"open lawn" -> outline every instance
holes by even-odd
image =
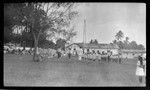
[[[136,64],[136,60],[128,60],[120,64],[113,62],[108,63],[106,62],[102,62],[100,63],[96,61],[95,62],[91,61],[80,61],[75,57],[69,60],[68,59],[67,57],[62,57],[62,58],[58,60],[55,58],[41,62],[33,62],[32,57],[33,56],[25,55],[23,56],[19,55],[5,54],[4,57],[4,86],[106,86],[104,87],[111,86],[145,86],[144,84],[140,85],[138,82],[138,79],[136,75],[135,77]]]

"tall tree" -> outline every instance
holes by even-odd
[[[98,44],[98,43],[97,39],[93,40],[91,38],[90,44]]]
[[[124,49],[124,43],[122,41],[118,41],[120,42],[117,42],[117,46],[118,45],[120,49]]]
[[[115,36],[119,43],[118,44],[120,48],[118,49],[122,49],[123,48],[121,40],[124,36],[123,32],[120,30]]]
[[[124,49],[128,49],[129,45],[129,37],[125,37],[124,43],[123,46],[124,44]]]
[[[139,44],[138,47],[139,50],[145,50],[144,46],[141,44]]]
[[[130,45],[131,49],[137,49],[137,45],[138,46],[136,42],[137,41],[131,41]]]
[[[93,42],[93,40],[91,38],[90,44],[94,43]]]
[[[74,5],[74,3],[20,3],[16,4],[14,3],[8,6],[12,6],[11,7],[9,11],[13,13],[14,14],[10,15],[12,20],[14,20],[13,25],[18,25],[25,26],[25,30],[24,28],[23,32],[28,32],[29,35],[30,33],[34,41],[34,51],[33,60],[35,61],[39,61],[38,56],[38,48],[39,38],[48,31],[53,31],[58,32],[62,30],[66,30],[62,28],[64,27],[68,27],[69,26],[71,21],[78,13],[74,11],[71,11]]]
[[[60,38],[60,40],[59,38],[56,42],[57,50],[59,48],[64,49],[65,47],[66,40]]]
[[[115,36],[118,41],[120,41],[124,36],[123,32],[120,30]]]
[[[113,40],[113,43],[116,44],[117,44],[117,40]]]
[[[14,24],[12,22],[16,21],[14,20],[13,20],[12,16],[13,16],[15,12],[12,11],[14,11],[11,4],[9,4],[5,3],[4,6],[4,43],[8,43],[12,41],[13,39],[12,31],[11,30]]]
[[[96,38],[94,41],[94,44],[98,44],[98,42]]]
[[[129,37],[126,37],[125,39],[126,43],[129,43]]]

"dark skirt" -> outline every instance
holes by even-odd
[[[69,60],[71,57],[71,53],[68,54]]]

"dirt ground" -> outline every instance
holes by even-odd
[[[72,59],[68,59],[67,57],[62,57],[61,59],[57,60],[57,58],[46,60],[42,62],[33,62],[32,58],[33,57],[28,55],[20,56],[22,55],[17,55],[5,54],[4,57],[4,86],[54,86],[94,86],[103,87],[112,86],[119,87],[121,86],[126,87],[135,86],[133,87],[145,86],[145,84],[139,84],[138,79],[139,78],[135,75],[136,65],[136,60],[124,60],[122,64],[120,64],[113,62],[108,63],[108,62],[87,61],[83,60],[81,61],[77,60],[77,57],[72,57]]]

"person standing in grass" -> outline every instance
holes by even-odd
[[[82,58],[83,52],[80,48],[78,51],[78,59],[81,60]]]
[[[69,47],[68,56],[70,60],[71,57],[71,49]]]
[[[62,57],[62,51],[63,50],[59,49],[59,58]]]
[[[143,54],[142,58],[143,56],[143,60],[144,70],[145,76],[144,74],[145,84],[146,82],[146,54]]]
[[[121,54],[120,52],[118,56],[119,62],[120,65],[121,63]]]
[[[110,60],[111,52],[109,51],[107,51],[108,61],[109,64]]]
[[[61,56],[61,54],[59,49],[58,48],[57,52],[58,60]]]
[[[139,78],[139,82],[142,83],[143,79],[142,80],[143,76],[145,76],[144,68],[143,59],[141,56],[138,56],[137,68],[136,69],[136,74]]]

